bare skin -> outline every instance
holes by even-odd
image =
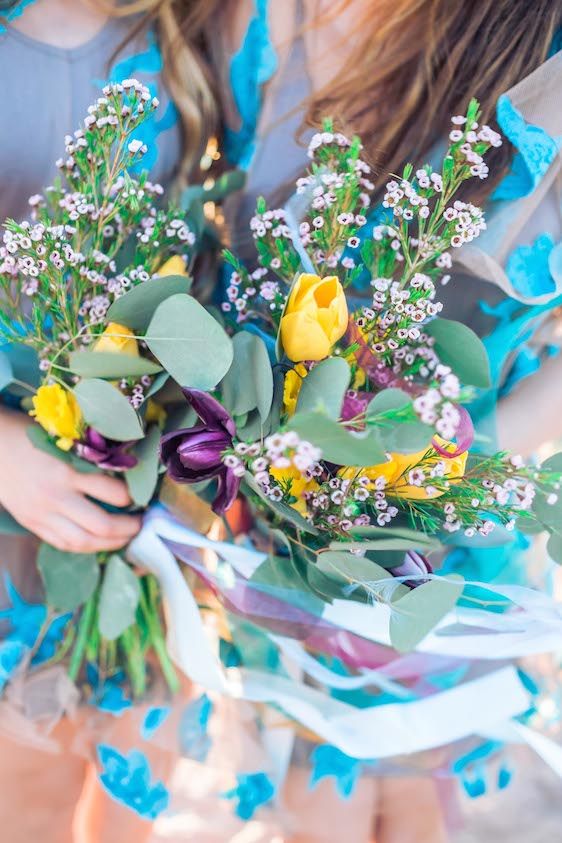
[[[0,475],[0,504],[21,524],[41,539],[64,551],[93,552],[121,548],[140,530],[140,518],[136,516],[108,514],[88,497],[120,508],[128,505],[130,500],[125,483],[121,480],[100,474],[78,472],[62,461],[34,447],[26,433],[31,421],[21,414],[2,409],[0,413],[0,440],[7,444],[2,453],[2,471]]]

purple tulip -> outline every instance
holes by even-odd
[[[415,551],[408,551],[405,555],[404,559],[401,565],[389,569],[390,573],[396,577],[402,577],[413,576],[417,578],[409,581],[406,579],[405,584],[411,587],[415,587],[427,581],[424,579],[419,579],[420,575],[425,575],[433,573],[433,569],[427,558]]]
[[[119,442],[106,438],[92,428],[88,426],[82,441],[78,444],[76,449],[79,456],[103,469],[115,471],[123,471],[133,468],[137,463],[137,457],[127,452],[133,442]]]
[[[236,497],[240,486],[240,478],[236,476],[231,468],[225,466],[222,455],[225,450],[231,448],[236,430],[234,421],[225,409],[211,396],[198,390],[184,389],[183,393],[198,415],[201,423],[191,428],[174,431],[163,436],[161,440],[161,458],[171,479],[177,482],[191,484],[214,478],[218,480],[218,491],[212,506],[214,513],[221,515],[230,508]]]

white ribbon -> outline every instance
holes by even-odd
[[[164,543],[162,538],[192,547],[212,549],[246,577],[263,561],[264,555],[243,547],[212,541],[182,526],[161,509],[156,509],[148,518],[141,532],[128,549],[131,560],[153,571],[158,577],[168,606],[170,651],[179,668],[195,682],[209,689],[238,698],[277,705],[291,718],[352,757],[368,759],[413,753],[449,743],[471,734],[486,733],[528,709],[529,697],[512,666],[502,667],[483,676],[423,699],[359,709],[337,700],[292,678],[254,670],[224,669],[208,638],[196,603],[180,571],[174,556]],[[338,600],[335,613],[329,605],[323,616],[372,640],[385,639],[388,634],[388,617],[385,606],[368,606]],[[475,635],[481,642],[476,657],[492,657],[488,648],[492,635]],[[380,684],[380,678],[374,670],[371,684]],[[280,639],[285,651],[293,646]],[[459,643],[466,635],[453,639],[442,639]],[[443,648],[433,649],[425,647],[428,652],[443,652]],[[541,612],[551,605],[542,601]],[[305,657],[306,670],[313,669]],[[515,633],[493,633],[501,637]],[[458,653],[454,645],[446,651]],[[506,586],[497,591],[506,594]]]

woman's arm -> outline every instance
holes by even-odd
[[[524,381],[509,395],[498,404],[497,420],[499,447],[528,457],[545,443],[562,439],[562,354],[547,360],[536,374]]]

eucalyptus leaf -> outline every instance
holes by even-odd
[[[369,559],[346,552],[330,550],[317,554],[317,567],[328,577],[335,580],[344,585],[359,585],[389,578],[388,572]]]
[[[118,441],[127,441],[139,439],[144,435],[142,426],[138,415],[127,399],[116,387],[101,379],[84,379],[78,383],[74,389],[74,393],[79,405],[86,423],[103,436]]]
[[[344,397],[349,385],[351,374],[350,367],[342,357],[331,357],[321,362],[313,368],[303,380],[297,402],[297,411],[304,413],[311,411],[319,411],[335,420],[340,418]]]
[[[434,338],[435,342],[434,348],[442,363],[449,366],[458,377],[463,384],[486,388],[491,385],[490,365],[486,349],[479,337],[466,325],[456,321],[437,318],[427,324],[424,328],[425,332]]]
[[[55,609],[63,612],[72,611],[88,600],[94,592],[99,580],[99,567],[96,554],[86,554],[63,552],[45,543],[41,543],[37,558],[37,565],[41,573],[45,587],[48,604]]]
[[[376,395],[369,403],[367,407],[366,414],[367,419],[376,421],[377,416],[391,412],[404,409],[412,405],[412,401],[409,395],[401,389],[392,387],[383,390]]]
[[[92,378],[113,379],[132,376],[152,375],[161,372],[161,366],[154,362],[142,357],[132,354],[88,351],[75,351],[70,356],[69,367],[73,373],[82,377]]]
[[[345,427],[320,412],[309,412],[307,413],[297,413],[291,420],[290,425],[291,429],[297,432],[301,438],[310,442],[322,450],[322,458],[336,464],[348,466],[370,466],[385,462],[386,456],[378,435],[376,431],[356,433],[347,431]]]
[[[231,340],[215,319],[191,295],[172,295],[159,305],[150,323],[145,336],[146,343],[154,355],[175,380],[182,386],[206,391],[215,387],[228,371],[232,363],[233,349]]]
[[[7,354],[0,350],[0,392],[6,388],[12,381],[14,376],[12,364]]]
[[[245,416],[243,424],[236,416],[235,420],[237,429],[240,438],[245,440],[254,441],[268,435],[269,431],[267,428],[267,420],[263,421],[257,408]]]
[[[552,561],[558,564],[562,564],[562,535],[553,533],[549,537],[547,543],[547,552]]]
[[[37,424],[32,424],[27,427],[26,432],[28,438],[34,446],[36,448],[64,462],[71,463],[71,454],[57,447],[54,441],[44,429]]]
[[[356,542],[331,542],[329,546],[331,550],[345,550],[349,552],[353,550],[391,551],[396,550],[401,550],[405,552],[409,550],[422,550],[426,552],[437,549],[441,546],[439,541],[433,537],[427,536],[426,541],[422,542],[417,538],[411,539],[399,536],[394,537],[388,536],[377,539],[367,540]]]
[[[552,531],[562,534],[562,498],[560,497],[552,504],[547,503],[548,495],[538,491],[535,497],[532,505],[532,509],[537,518]]]
[[[28,530],[24,527],[6,510],[0,510],[0,534],[11,535],[24,535],[29,534]]]
[[[233,353],[232,365],[221,383],[222,402],[231,415],[238,416],[257,409],[262,421],[266,419],[270,411],[273,395],[273,373],[266,345],[260,337],[247,331],[241,331],[235,335],[232,341]]]
[[[191,285],[191,278],[180,275],[165,276],[153,278],[134,287],[114,302],[109,309],[107,315],[108,320],[122,324],[135,331],[142,333],[146,331],[155,312],[160,304],[168,298],[177,294],[189,292]]]
[[[540,470],[543,471],[553,472],[562,474],[562,451],[554,454],[545,460],[540,466]]]
[[[20,343],[12,343],[2,346],[1,353],[11,366],[12,370],[12,378],[16,379],[29,386],[32,391],[38,388],[41,382],[41,375],[37,353],[31,348]],[[17,395],[28,396],[30,391],[18,384],[12,383],[10,387],[10,392]]]
[[[106,563],[100,594],[98,613],[98,627],[102,636],[109,640],[115,640],[130,626],[134,623],[136,610],[140,599],[140,586],[139,581],[132,568],[117,554],[113,554]]]
[[[143,507],[148,505],[156,488],[158,482],[160,429],[157,425],[152,425],[147,432],[146,436],[137,443],[133,452],[137,459],[137,465],[125,472],[125,479],[132,499],[137,506]]]
[[[396,388],[388,388],[377,394],[368,405],[366,412],[367,423],[376,426],[382,443],[387,451],[403,453],[414,453],[429,445],[434,434],[434,428],[418,420],[414,412],[411,398],[403,390]],[[410,410],[411,420],[393,421],[391,413]]]
[[[414,588],[407,594],[391,604],[390,633],[391,645],[401,652],[407,652],[416,647],[435,627],[456,604],[462,593],[464,585],[464,579],[450,576],[446,579],[442,578],[433,579]]]

